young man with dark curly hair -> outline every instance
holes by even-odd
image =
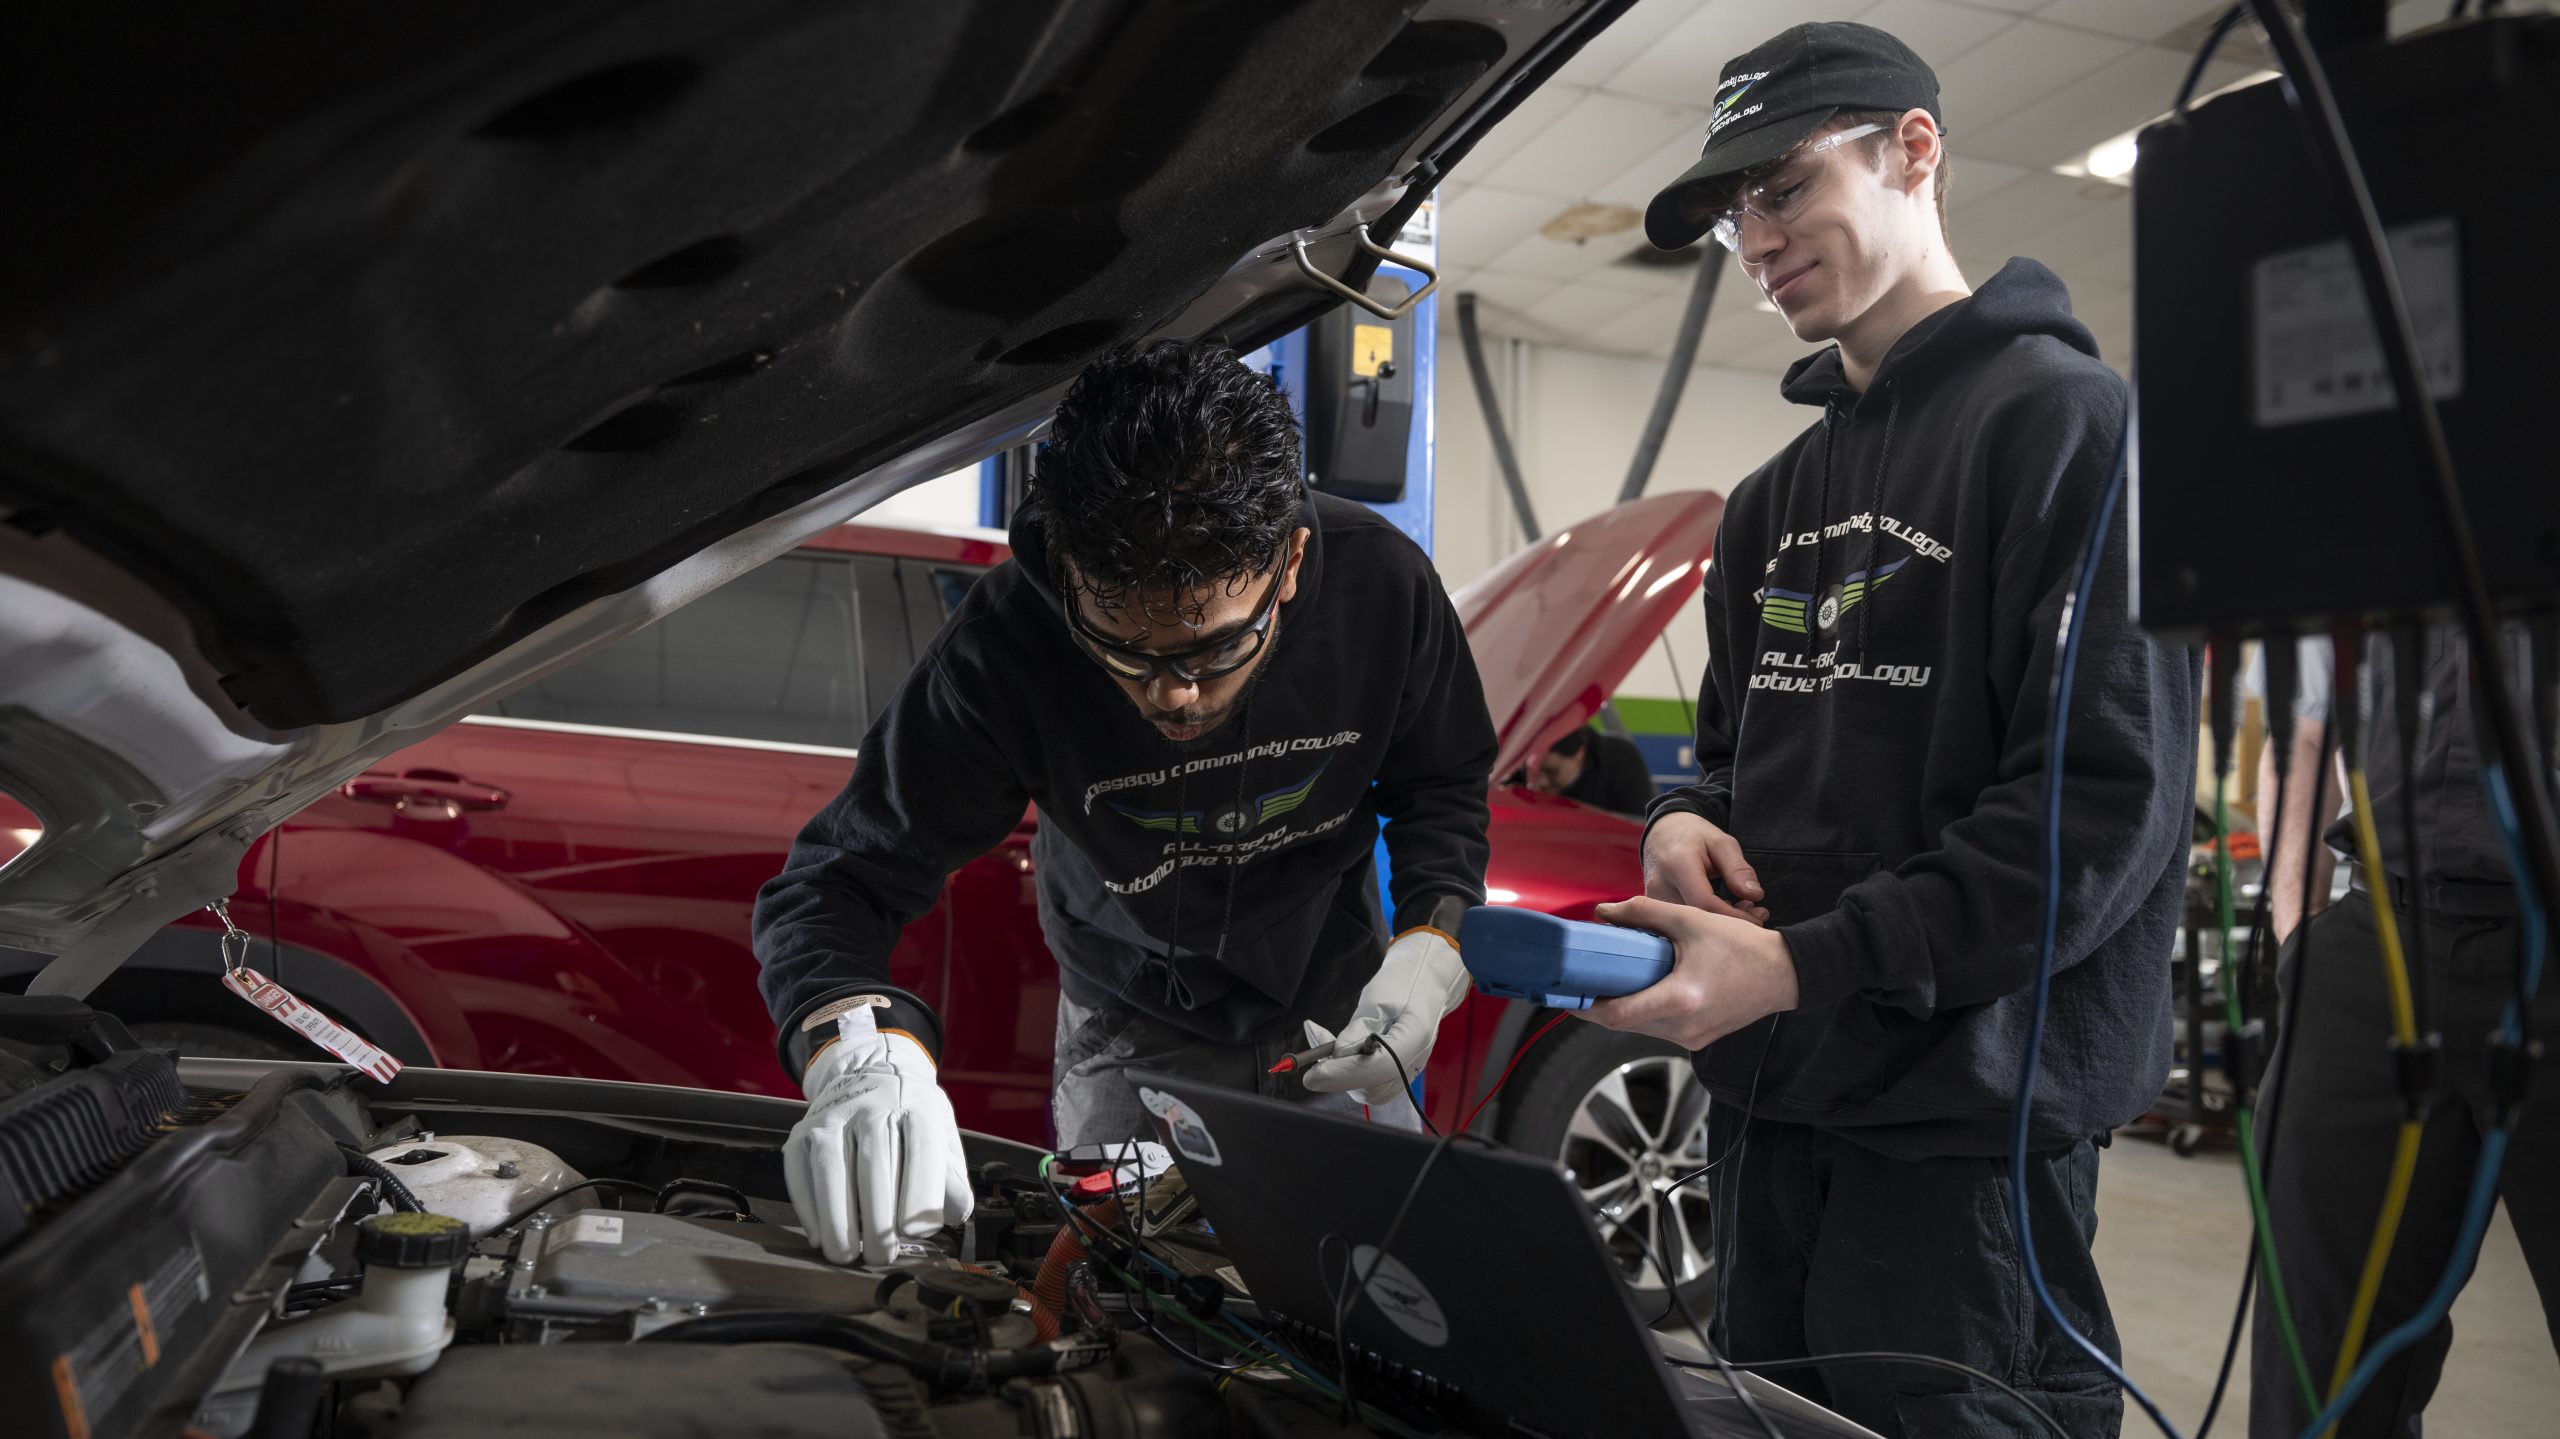
[[[870,732],[845,790],[811,821],[756,905],[755,947],[785,1060],[811,1099],[784,1152],[792,1200],[831,1261],[887,1263],[898,1237],[965,1219],[971,1202],[951,1106],[935,1079],[941,1023],[924,999],[888,983],[890,949],[956,868],[1000,842],[1037,805],[1034,868],[1044,935],[1062,970],[1051,1118],[1059,1146],[1123,1141],[1151,1129],[1130,1069],[1168,1071],[1414,1127],[1419,1120],[1401,1076],[1421,1072],[1441,1020],[1468,988],[1452,938],[1459,915],[1481,899],[1494,736],[1466,639],[1424,552],[1364,506],[1307,491],[1294,417],[1278,387],[1211,343],[1161,342],[1105,355],[1069,388],[1011,540],[1015,556],[975,585]],[[1278,1057],[1339,1030],[1341,1054],[1295,1076],[1266,1073]],[[1391,872],[1392,943],[1371,875],[1381,819]]]

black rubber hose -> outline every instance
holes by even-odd
[[[1652,473],[1668,430],[1683,397],[1723,268],[1716,247],[1704,247],[1661,385],[1634,454],[1618,500],[1622,504],[1641,497]]]
[[[410,1212],[425,1212],[425,1206],[392,1170],[359,1149],[342,1143],[337,1145],[353,1170],[373,1179],[382,1187],[390,1203],[397,1209]]]
[[[1526,540],[1534,544],[1543,537],[1504,423],[1483,355],[1476,315],[1476,294],[1466,290],[1457,296],[1457,315],[1462,348],[1478,402],[1486,424],[1496,460]]]
[[[275,1360],[264,1375],[255,1416],[244,1439],[305,1439],[317,1429],[328,1385],[321,1362],[306,1356],[289,1356]]]
[[[509,1215],[487,1234],[494,1236],[508,1232],[549,1206],[575,1193],[610,1189],[622,1192],[657,1194],[660,1187],[637,1181],[613,1178],[584,1179],[567,1185]]]
[[[814,1311],[778,1311],[710,1315],[681,1321],[647,1333],[639,1342],[688,1343],[800,1343],[840,1349],[859,1356],[899,1364],[932,1383],[947,1386],[974,1385],[1055,1374],[1080,1352],[1076,1348],[1044,1346],[1008,1349],[973,1349],[910,1339],[847,1316]]]

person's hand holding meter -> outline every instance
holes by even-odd
[[[803,1083],[810,1105],[782,1148],[787,1191],[807,1236],[832,1263],[884,1266],[892,1262],[899,1235],[920,1240],[970,1217],[974,1201],[954,1111],[924,1048],[904,1032],[878,1030],[870,1006],[854,1008],[837,1019],[840,1038],[813,1057]]]
[[[1655,932],[1675,942],[1676,956],[1672,972],[1659,982],[1633,994],[1596,1000],[1577,1015],[1609,1028],[1652,1035],[1694,1052],[1771,1014],[1795,1009],[1799,995],[1796,971],[1783,935],[1756,920],[1646,897],[1596,907],[1598,921]]]

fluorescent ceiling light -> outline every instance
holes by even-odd
[[[2164,111],[2119,134],[2102,141],[2083,154],[2053,167],[2056,173],[2076,178],[2090,178],[2128,185],[2136,161],[2138,136],[2142,130],[2166,117]],[[2192,103],[2200,103],[2221,94],[2276,78],[2278,71],[2260,69],[2200,97]]]

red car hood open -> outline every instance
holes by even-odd
[[[1476,657],[1499,742],[1496,776],[1510,775],[1566,730],[1587,722],[1700,587],[1725,501],[1710,492],[1681,492],[1637,500],[1598,514],[1514,555],[1452,596]]]

